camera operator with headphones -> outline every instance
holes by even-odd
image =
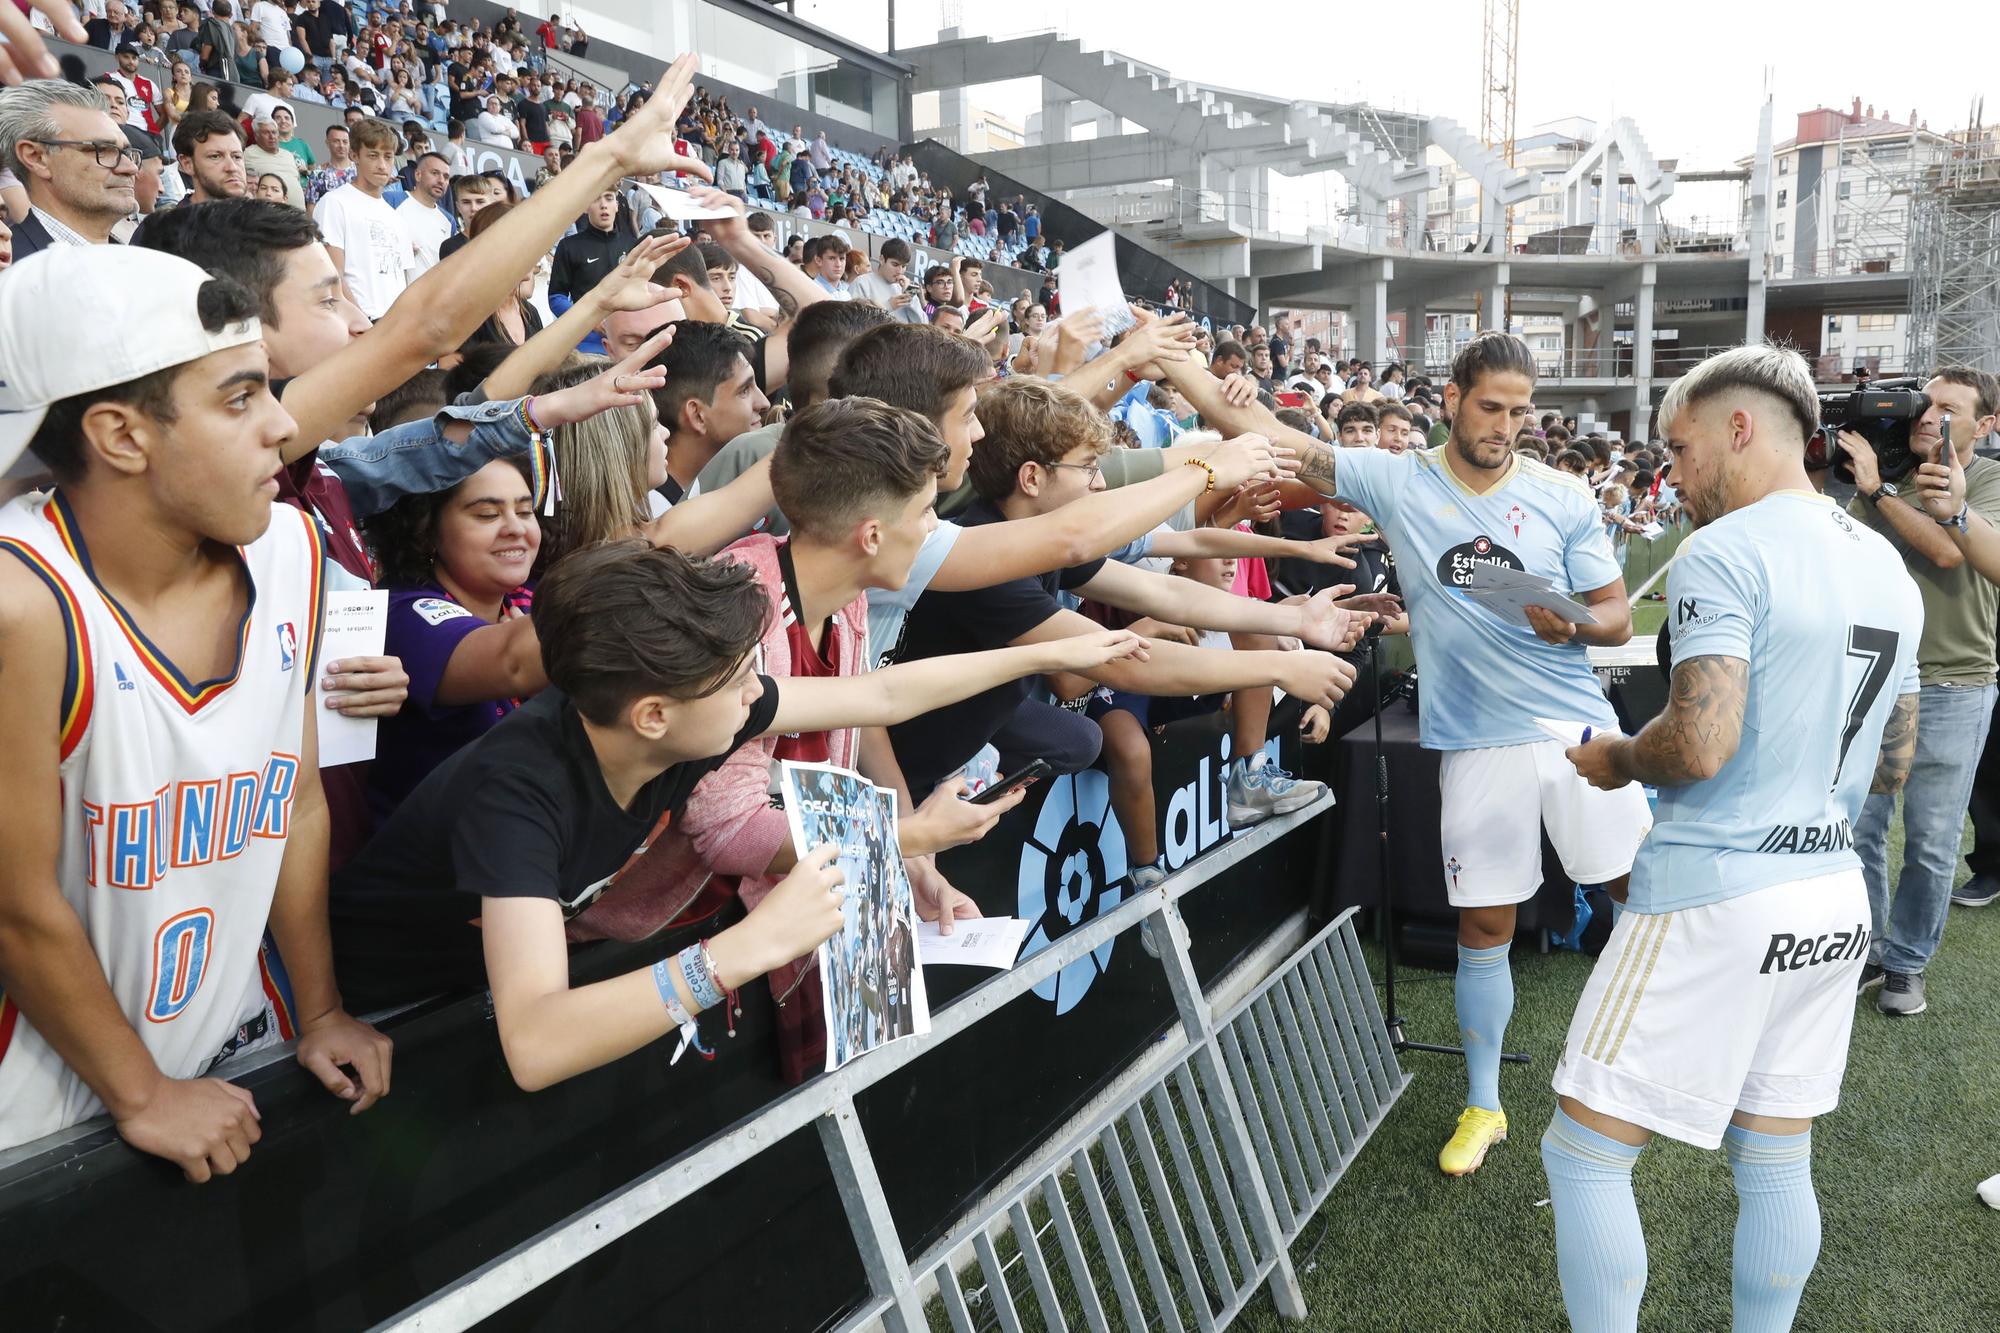
[[[1937,459],[1948,477],[1946,493],[1939,497],[1928,474],[1903,479],[1908,496],[1882,479],[1875,451],[1861,435],[1842,430],[1838,443],[1851,460],[1857,491],[1848,513],[1886,536],[1901,554],[1922,595],[1925,625],[1918,653],[1921,689],[1915,762],[1904,790],[1905,861],[1891,893],[1886,836],[1896,797],[1871,793],[1854,834],[1869,891],[1874,941],[1859,989],[1883,988],[1877,1005],[1884,1014],[1913,1017],[1926,1009],[1924,970],[1943,935],[1973,776],[1984,745],[1996,698],[1996,611],[2000,609],[2000,589],[1990,579],[2000,568],[2000,462],[1974,456],[1973,443],[1994,428],[2000,381],[1986,371],[1950,366],[1936,372],[1923,389],[1931,404],[1912,425],[1910,446],[1919,459]],[[1948,417],[1950,439],[1941,438]]]

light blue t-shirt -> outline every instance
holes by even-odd
[[[1733,898],[1775,885],[1859,867],[1851,833],[1877,766],[1882,733],[1898,696],[1919,691],[1916,653],[1924,619],[1919,591],[1889,543],[1816,494],[1786,491],[1730,513],[1686,539],[1669,571],[1667,589],[1674,665],[1702,656],[1732,657],[1750,664],[1740,747],[1714,778],[1681,787],[1661,787],[1654,825],[1636,860],[1628,900],[1632,911],[1659,913]]]
[[[1336,449],[1334,475],[1339,496],[1375,518],[1393,549],[1418,662],[1420,739],[1426,749],[1454,750],[1510,746],[1548,739],[1533,720],[1537,716],[1617,728],[1616,714],[1604,696],[1582,644],[1550,645],[1525,626],[1503,621],[1463,592],[1477,563],[1500,565],[1550,578],[1558,589],[1579,594],[1621,581],[1622,573],[1605,536],[1598,502],[1582,482],[1531,459],[1516,457],[1502,482],[1478,496],[1451,475],[1441,447],[1398,454],[1372,449]]]
[[[955,522],[940,520],[925,540],[914,562],[908,578],[900,589],[871,589],[867,592],[869,643],[875,666],[893,658],[900,644],[906,621],[916,601],[928,587],[949,555],[963,529]]]

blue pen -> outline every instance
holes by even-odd
[[[1593,733],[1593,729],[1587,725],[1583,730],[1580,745],[1587,745]]]

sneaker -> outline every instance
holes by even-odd
[[[1858,981],[1857,995],[1862,995],[1883,985],[1887,970],[1881,965],[1872,961],[1865,964]]]
[[[1248,827],[1272,816],[1290,813],[1316,802],[1326,791],[1325,784],[1312,780],[1297,779],[1269,761],[1255,767],[1243,761],[1232,764],[1227,784],[1228,820],[1233,827]]]
[[[1924,982],[1921,973],[1886,972],[1883,989],[1878,1001],[1878,1010],[1887,1015],[1904,1017],[1920,1015],[1927,1007]]]
[[[1972,908],[1983,908],[2000,899],[2000,878],[1982,874],[1975,876],[1951,894],[1951,901],[1954,905]]]
[[[1469,1106],[1461,1113],[1455,1134],[1440,1152],[1439,1167],[1447,1175],[1463,1177],[1477,1170],[1494,1144],[1505,1141],[1507,1137],[1507,1120],[1504,1112]]]
[[[1140,866],[1131,870],[1128,876],[1131,887],[1136,891],[1145,891],[1157,886],[1167,877],[1168,873],[1163,856],[1151,864]]]

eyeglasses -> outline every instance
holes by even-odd
[[[1062,469],[1077,470],[1086,474],[1086,481],[1093,484],[1101,474],[1102,470],[1101,461],[1095,461],[1088,464],[1052,463],[1046,465],[1053,469]]]
[[[98,167],[115,171],[122,160],[137,169],[143,161],[143,155],[136,147],[105,142],[52,139],[38,139],[31,141],[46,147],[66,147],[81,151],[90,150]],[[105,158],[108,152],[111,156],[109,161]]]

